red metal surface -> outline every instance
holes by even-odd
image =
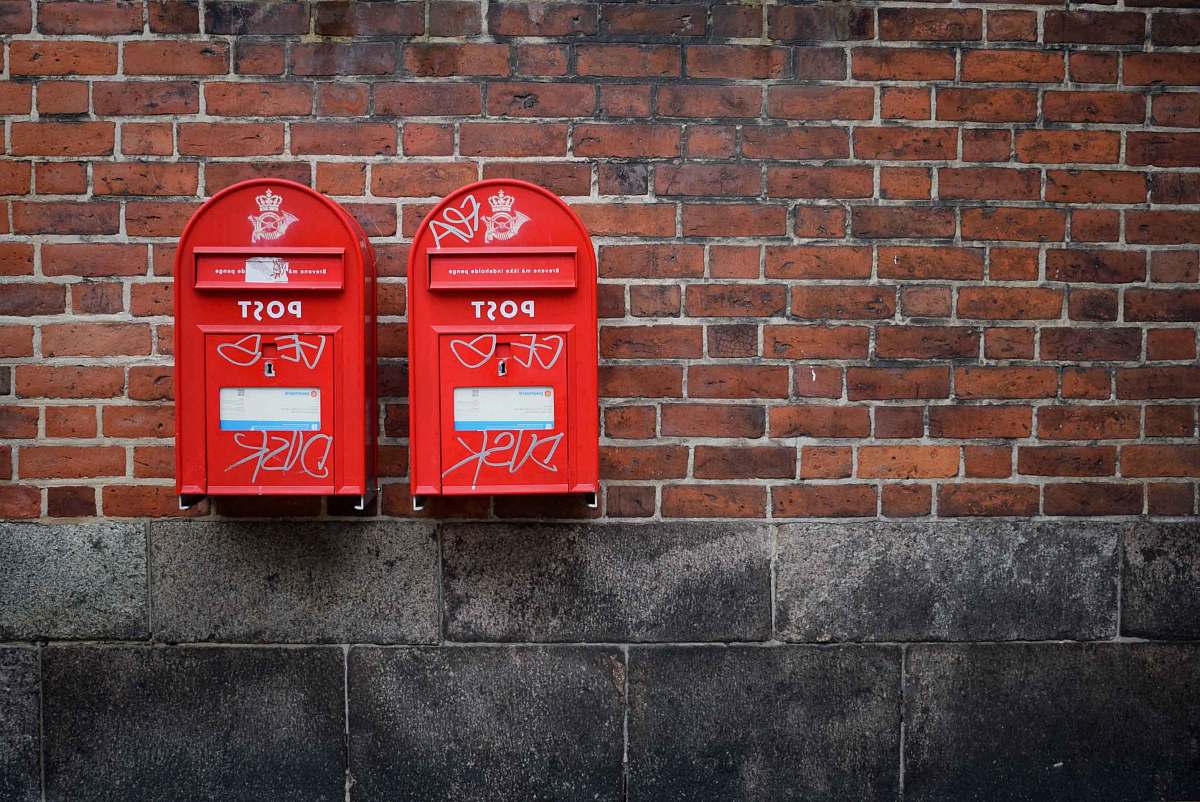
[[[597,490],[598,446],[596,270],[594,250],[584,225],[563,201],[547,190],[526,182],[501,179],[473,183],[444,198],[425,218],[413,239],[408,266],[410,370],[410,489],[415,496],[535,493],[593,493]]]
[[[361,227],[342,207],[299,183],[273,179],[255,179],[231,186],[212,197],[192,217],[181,236],[175,262],[175,302],[176,488],[180,496],[315,494],[370,496],[375,488],[377,406],[376,397],[375,256]]]

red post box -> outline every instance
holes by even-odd
[[[543,188],[517,180],[486,180],[463,187],[445,198],[426,216],[414,237],[408,264],[410,367],[410,413],[411,491],[416,509],[431,495],[582,493],[594,506],[598,472],[597,335],[595,252],[583,223],[560,198]]]
[[[254,179],[226,188],[209,199],[190,219],[181,236],[175,260],[175,304],[176,484],[182,509],[206,495],[340,495],[357,497],[359,509],[374,495],[376,470],[375,257],[361,226],[338,204],[303,185],[286,180]]]

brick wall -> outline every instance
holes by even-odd
[[[594,232],[601,271],[602,515],[608,518],[1072,516],[1187,516],[1196,512],[1200,232],[1200,17],[1189,0],[1132,0],[1067,8],[1064,3],[570,4],[439,2],[418,3],[0,2],[6,153],[0,171],[0,518],[172,516],[171,265],[174,237],[203,198],[238,179],[266,175],[304,181],[344,202],[370,233],[381,261],[382,515],[407,515],[404,262],[408,237],[436,197],[478,177],[513,176],[537,181],[566,197]],[[589,515],[577,503],[509,498],[434,505],[433,514],[476,518]],[[250,505],[234,500],[196,509],[198,515],[346,513],[341,505],[309,500]]]

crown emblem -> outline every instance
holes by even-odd
[[[264,194],[256,196],[255,200],[260,211],[278,211],[282,203],[282,197],[275,194],[268,188]]]
[[[515,200],[513,196],[505,194],[501,188],[496,195],[490,196],[488,200],[493,212],[508,212],[512,210]]]

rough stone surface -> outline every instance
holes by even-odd
[[[1142,522],[1126,526],[1123,540],[1124,560],[1122,576],[1122,633],[1127,635],[1160,638],[1200,638],[1200,523],[1162,523]]]
[[[632,647],[630,651],[628,799],[632,802],[771,800],[895,800],[899,785],[900,649],[880,646],[680,647]]]
[[[354,648],[349,656],[350,756],[354,802],[417,800],[487,800],[491,802],[549,800],[556,802],[620,800],[622,784],[622,734],[625,669],[623,654],[613,647],[455,647],[439,649]]]
[[[431,524],[402,522],[354,523],[173,522],[153,525],[151,536],[152,584],[155,638],[172,641],[429,643],[438,640],[437,547]]]
[[[4,646],[0,651],[0,800],[7,802],[33,802],[40,799],[38,663],[36,649]]]
[[[344,798],[344,656],[338,648],[90,647],[48,647],[44,654],[46,769],[47,800],[208,800],[224,802],[283,800],[339,802]]]
[[[718,641],[767,639],[770,635],[770,532],[765,526],[722,523],[546,526],[542,525],[448,525],[443,529],[445,598],[448,637],[459,640],[540,641]]]
[[[102,523],[52,525],[0,522],[0,640],[79,639],[135,639],[147,637],[147,610],[145,535],[144,524]]]
[[[788,524],[779,528],[776,571],[777,597],[776,627],[781,639],[800,641],[879,640],[884,641],[937,640],[1098,639],[1117,635],[1118,533],[1117,525],[1090,523],[972,522],[903,523]]]
[[[907,652],[905,711],[906,739],[905,800],[920,802],[973,800],[1046,802],[1050,800],[1180,800],[1200,799],[1200,644],[1124,643],[1086,644],[919,645]]]

